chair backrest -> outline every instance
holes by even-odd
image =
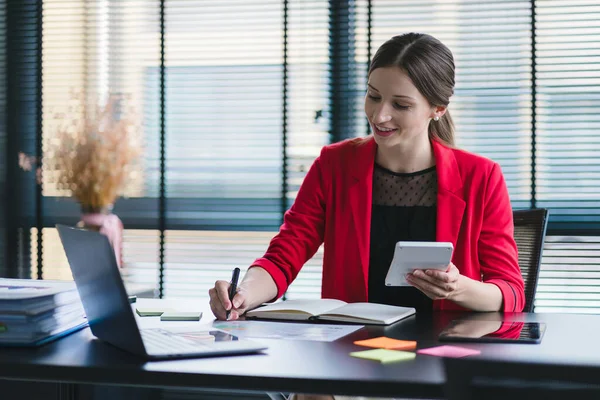
[[[514,226],[514,238],[516,242],[518,250],[518,260],[524,283],[524,287],[526,303],[523,312],[533,312],[534,304],[534,299],[538,280],[547,225],[548,210],[544,209],[530,209],[528,210],[517,210],[513,211]]]
[[[513,361],[497,361],[478,358],[444,358],[444,365],[446,380],[444,390],[447,400],[473,400],[477,399],[494,400],[542,399],[546,400],[561,399],[600,399],[600,384],[598,380],[600,368],[596,366],[525,363]]]

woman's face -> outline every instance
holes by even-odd
[[[410,141],[421,135],[427,135],[429,122],[433,117],[442,115],[445,110],[440,107],[432,107],[424,96],[420,93],[406,73],[398,67],[375,68],[371,73],[368,82],[368,87],[365,99],[365,112],[370,124],[377,144],[381,146],[393,146]]]

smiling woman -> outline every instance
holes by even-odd
[[[523,280],[518,266],[516,245],[513,236],[512,211],[504,178],[497,164],[488,159],[453,147],[453,124],[447,109],[454,89],[454,63],[452,53],[444,44],[429,35],[411,33],[394,37],[382,45],[373,58],[369,74],[365,113],[374,132],[373,136],[343,141],[323,148],[304,180],[293,205],[286,213],[283,224],[264,255],[253,262],[232,301],[227,296],[227,281],[218,281],[209,292],[212,310],[217,318],[237,318],[247,310],[281,296],[322,243],[324,247],[322,297],[352,302],[367,301],[416,308],[418,312],[430,312],[434,310],[521,311],[524,303]],[[418,270],[407,276],[410,287],[386,287],[384,281],[397,241],[452,241],[455,251],[446,271]]]
[[[231,310],[235,317],[263,302],[280,296],[321,241],[325,243],[322,297],[354,302],[364,301],[417,308],[417,313],[427,313],[433,310],[522,311],[524,303],[523,282],[518,265],[516,244],[513,238],[512,211],[504,178],[497,164],[485,158],[454,148],[454,126],[447,109],[454,90],[454,61],[451,51],[430,35],[410,33],[394,37],[383,44],[374,56],[370,69],[364,110],[373,132],[373,137],[352,140],[325,147],[309,172],[293,206],[287,213],[279,234],[273,239],[265,255],[254,262],[232,303],[226,297],[227,282],[219,281],[211,292],[211,304],[217,317],[222,318],[224,310]],[[452,241],[455,251],[446,270],[417,270],[407,275],[408,287],[387,287],[385,277],[392,261],[395,245],[398,241]],[[339,396],[297,395],[291,398],[308,400],[347,399]]]

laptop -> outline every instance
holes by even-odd
[[[97,232],[79,229],[62,225],[56,225],[92,332],[99,339],[128,352],[150,359],[166,359],[252,353],[266,349],[266,345],[239,338],[224,331],[209,328],[179,332],[173,330],[157,328],[139,329],[119,271],[114,251],[106,236]]]

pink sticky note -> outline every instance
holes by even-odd
[[[457,358],[481,354],[481,351],[457,346],[444,345],[441,346],[418,350],[417,353],[422,354],[444,357]]]

